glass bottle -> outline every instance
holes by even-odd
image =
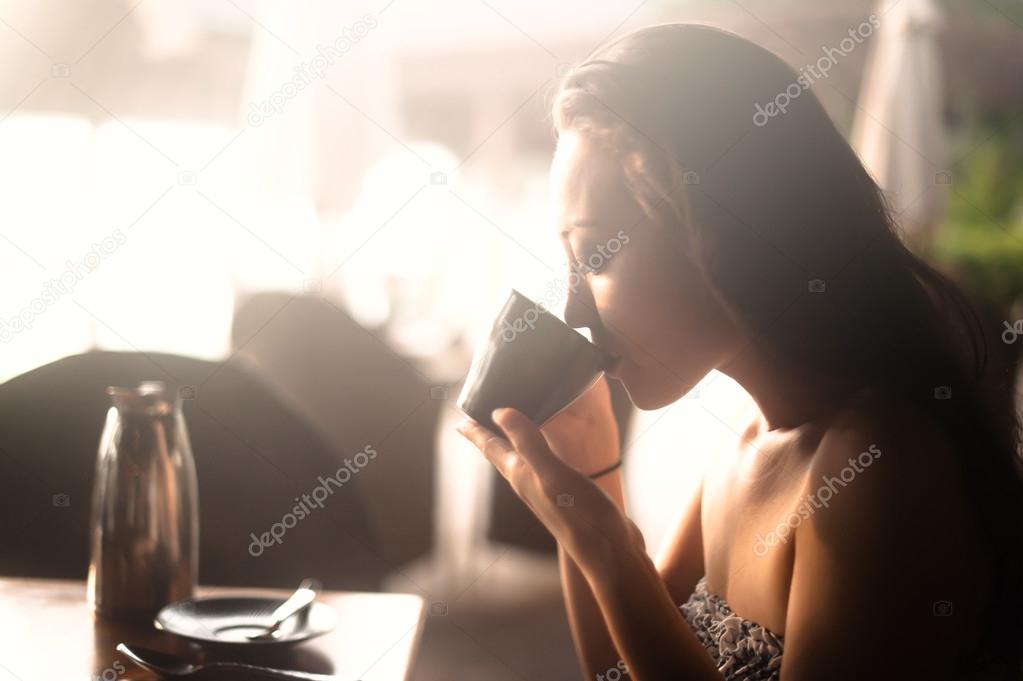
[[[150,381],[133,388],[110,387],[107,391],[112,401],[100,442],[94,483],[90,532],[91,552],[88,580],[89,601],[96,613],[113,618],[150,620],[165,604],[193,597],[197,580],[198,558],[198,496],[195,466],[178,394],[171,394],[162,382]]]

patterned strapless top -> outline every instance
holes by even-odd
[[[718,669],[728,681],[778,681],[783,653],[783,636],[775,634],[760,624],[735,615],[726,601],[708,590],[706,575],[699,580],[687,602],[680,606],[683,615],[716,664]]]
[[[727,681],[779,681],[784,645],[784,637],[753,621],[737,616],[724,599],[708,590],[706,575],[699,580],[687,602],[680,606],[681,612]],[[992,657],[981,657],[958,677],[962,681],[1023,681],[1023,659],[1018,665],[1019,671],[1008,672]]]

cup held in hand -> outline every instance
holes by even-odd
[[[612,357],[548,311],[517,291],[513,290],[495,321],[485,344],[477,349],[457,403],[464,412],[479,423],[499,434],[501,430],[492,420],[490,414],[495,408],[512,407],[521,411],[536,423],[541,425],[565,408],[592,386],[612,361]]]

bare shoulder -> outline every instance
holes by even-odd
[[[808,468],[804,498],[813,502],[795,534],[795,561],[786,621],[786,659],[782,679],[814,678],[811,672],[834,671],[835,660],[843,660],[844,678],[878,678],[879,668],[901,679],[896,670],[941,679],[978,627],[981,595],[986,591],[970,506],[961,480],[957,451],[943,438],[940,426],[919,408],[875,404],[859,406],[837,416],[827,425]],[[911,648],[921,654],[904,655]],[[948,609],[957,616],[943,616]]]
[[[916,565],[925,556],[936,557],[952,547],[958,538],[974,529],[970,525],[971,510],[961,473],[960,455],[944,435],[939,424],[919,407],[871,403],[850,409],[835,417],[824,430],[810,465],[807,483],[811,491],[825,485],[832,491],[829,512],[820,516],[813,525],[817,531],[840,535],[859,525],[871,528],[874,542],[887,541],[900,549],[890,560]]]
[[[849,477],[849,468],[858,475],[861,468],[870,467],[876,474],[867,485],[874,490],[894,486],[909,494],[917,502],[953,494],[960,483],[958,453],[943,433],[939,423],[922,409],[911,405],[870,402],[848,409],[837,415],[823,428],[820,442],[813,456],[811,472],[820,475],[842,473]],[[890,503],[908,503],[909,499],[890,499]],[[883,461],[884,465],[872,466]]]

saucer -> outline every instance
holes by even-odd
[[[210,597],[175,602],[161,609],[153,622],[156,628],[202,644],[232,647],[278,646],[298,643],[329,632],[334,628],[336,617],[334,610],[324,603],[314,602],[304,614],[295,615],[282,625],[277,639],[251,640],[246,637],[265,632],[272,621],[272,613],[285,600],[265,597]]]

